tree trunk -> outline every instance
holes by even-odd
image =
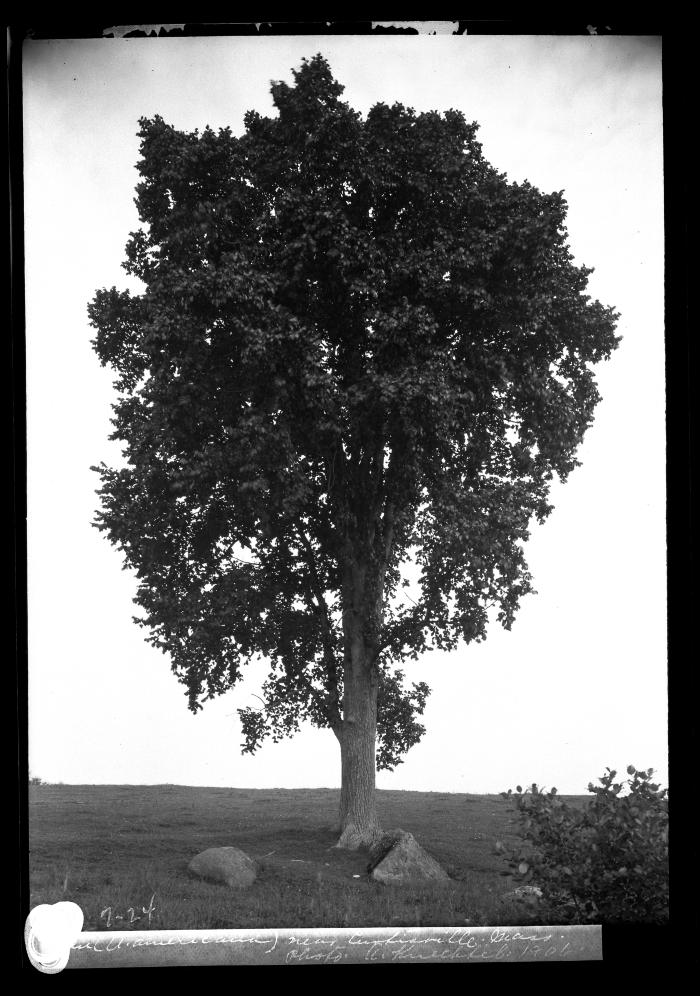
[[[353,850],[374,844],[381,832],[376,812],[375,785],[376,763],[377,687],[376,670],[369,662],[359,617],[356,612],[351,611],[346,614],[344,622],[346,645],[343,696],[343,718],[340,731],[341,763],[340,836],[337,847]]]

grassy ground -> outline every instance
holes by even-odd
[[[79,904],[85,915],[85,930],[375,926],[500,925],[542,920],[542,915],[504,896],[514,885],[500,874],[506,865],[492,850],[495,839],[514,843],[517,821],[510,805],[499,796],[406,792],[378,792],[378,810],[383,827],[408,829],[453,879],[447,887],[388,887],[372,882],[366,874],[367,854],[334,849],[339,795],[337,789],[258,790],[169,786],[30,786],[29,808],[31,905],[69,900]],[[210,846],[239,846],[259,863],[259,877],[250,889],[239,891],[193,878],[186,869],[191,857]]]

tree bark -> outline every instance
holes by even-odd
[[[341,766],[340,837],[337,847],[353,850],[363,847],[370,847],[377,839],[381,832],[376,810],[375,785],[376,759],[376,716],[377,686],[376,679],[365,669],[364,674],[355,674],[349,689],[346,677],[344,695],[350,698],[349,715],[343,719],[341,733]]]
[[[337,847],[352,850],[373,845],[381,834],[376,808],[375,788],[376,764],[377,694],[378,684],[376,667],[370,657],[365,641],[358,595],[356,587],[354,604],[344,612],[345,648],[345,662],[343,682],[343,717],[340,729],[341,765],[340,835]]]

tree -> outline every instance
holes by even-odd
[[[113,438],[125,443],[123,467],[99,466],[101,507],[96,521],[139,578],[136,600],[151,643],[170,655],[173,669],[188,689],[190,709],[237,684],[245,662],[260,654],[271,662],[260,709],[240,708],[245,752],[293,733],[303,720],[333,731],[341,746],[340,847],[369,845],[379,832],[374,799],[375,767],[392,768],[424,732],[420,717],[429,689],[423,681],[407,687],[399,664],[430,649],[484,640],[491,606],[507,629],[531,583],[522,548],[532,520],[545,520],[552,477],[567,478],[599,397],[591,367],[614,349],[616,314],[584,294],[590,269],[574,266],[567,244],[563,193],[544,194],[528,183],[510,183],[484,159],[473,124],[458,111],[419,113],[400,104],[376,104],[364,119],[340,99],[343,89],[320,54],[294,71],[294,85],[272,84],[277,117],[247,113],[244,134],[178,131],[158,117],[140,120],[141,154],[137,204],[144,227],[129,237],[124,268],[143,282],[143,293],[101,289],[89,307],[98,357],[118,372]],[[420,568],[420,596],[412,601],[403,596],[409,563]]]

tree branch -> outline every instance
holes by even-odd
[[[308,570],[308,574],[305,578],[309,600],[320,618],[322,631],[321,635],[324,651],[324,659],[328,672],[330,690],[334,698],[334,715],[328,719],[340,723],[340,700],[336,659],[333,647],[333,634],[328,606],[323,595],[322,588],[315,561],[313,546],[301,526],[297,524],[296,529],[302,545]]]
[[[422,608],[418,603],[414,603],[417,609],[412,611],[415,618],[405,617],[399,620],[395,620],[393,626],[386,627],[387,634],[383,640],[377,644],[375,656],[379,656],[382,652],[388,648],[400,633],[402,629],[411,634],[430,626],[431,622],[431,614],[429,609],[424,609],[420,615],[415,611]]]

